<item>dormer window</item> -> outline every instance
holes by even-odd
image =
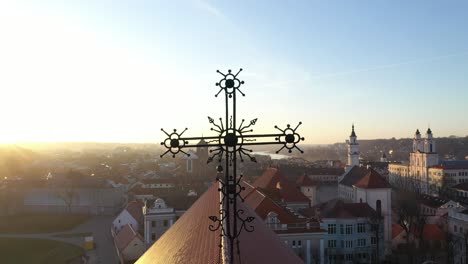
[[[277,216],[278,216],[278,214],[274,212],[269,212],[267,216],[267,217],[266,221],[268,225],[276,225],[280,223]]]

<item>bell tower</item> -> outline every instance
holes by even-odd
[[[359,145],[357,142],[357,137],[354,128],[354,123],[352,126],[352,131],[350,136],[349,139],[347,149],[348,147],[348,158],[347,167],[351,168],[354,166],[359,166]]]

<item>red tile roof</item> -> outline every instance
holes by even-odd
[[[300,176],[296,182],[297,185],[300,186],[304,187],[307,186],[313,186],[318,185],[310,179],[307,175],[304,174]]]
[[[393,224],[392,227],[392,239],[393,239],[399,235],[404,230],[403,227],[402,227],[398,224]]]
[[[362,167],[358,166],[353,166],[351,170],[346,173],[343,178],[340,182],[340,184],[352,187],[355,186],[361,188],[373,189],[380,188],[391,188],[390,184],[381,176],[378,172],[371,168]]]
[[[246,204],[250,206],[260,217],[263,220],[265,220],[270,212],[275,212],[281,224],[305,223],[306,219],[299,218],[286,209],[279,205],[270,198],[261,192],[251,185],[243,181],[242,186],[246,188],[242,193]]]
[[[137,232],[132,228],[130,224],[127,224],[117,233],[115,237],[115,241],[116,245],[119,250],[120,251],[124,250],[131,241],[136,237],[142,241],[144,241],[143,237]]]
[[[153,188],[144,188],[140,185],[136,185],[127,192],[132,193],[136,195],[156,195],[156,192],[158,192],[158,190]]]
[[[131,201],[126,207],[126,209],[130,215],[132,215],[133,218],[139,222],[137,223],[143,223],[143,213],[142,209],[144,205],[142,202],[138,201]]]
[[[214,215],[219,216],[219,199],[218,186],[215,184],[197,200],[193,206],[157,241],[153,245],[136,263],[138,264],[155,263],[202,263],[204,264],[219,263],[220,255],[220,250],[218,246],[220,241],[220,230],[213,232],[208,229],[209,225],[213,224],[208,217]],[[264,222],[245,203],[239,202],[239,209],[245,210],[245,215],[257,216],[251,223],[255,229],[253,232],[242,232],[239,238],[240,244],[240,260],[236,257],[236,262],[247,264],[268,263],[303,263],[294,253],[281,242],[275,233],[265,226]]]
[[[425,224],[424,227],[422,237],[423,235],[422,239],[426,241],[435,241],[433,240],[444,241],[445,237],[444,233],[438,225],[434,224]],[[394,224],[392,226],[392,239],[393,239],[403,232],[404,232],[404,230],[400,225]],[[416,230],[414,227],[411,231],[412,234],[415,234]]]
[[[297,189],[295,185],[287,180],[285,176],[280,173],[277,168],[268,168],[263,175],[258,178],[253,184],[254,187],[259,188],[263,192],[264,192],[273,199],[278,199],[286,201],[284,202],[297,203],[309,203],[310,201],[301,191]]]

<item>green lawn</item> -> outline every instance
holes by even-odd
[[[23,264],[21,263],[30,264],[62,264],[67,263],[67,261],[83,254],[83,249],[79,247],[64,243],[50,240],[34,239],[0,238],[0,262],[3,264]]]
[[[63,215],[41,214],[29,214],[27,215],[0,216],[0,234],[10,234],[21,233],[25,234],[30,233],[39,233],[60,232],[69,230],[75,227],[84,222],[89,218],[85,215]]]

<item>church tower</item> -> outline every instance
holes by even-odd
[[[193,167],[195,167],[195,177],[199,179],[202,178],[207,177],[207,169],[208,151],[208,147],[204,146],[202,146],[207,144],[207,142],[202,138],[197,144],[196,150],[196,154],[198,157],[197,164]]]
[[[353,167],[354,166],[359,166],[359,145],[357,142],[357,137],[354,128],[354,123],[352,126],[352,131],[350,137],[349,138],[347,149],[348,147],[348,156],[347,169],[349,169]]]
[[[432,132],[430,128],[427,129],[426,136],[423,140],[421,137],[421,133],[417,130],[414,137],[413,142],[413,152],[410,153],[410,160],[409,173],[412,178],[417,182],[421,192],[426,193],[430,192],[428,167],[429,168],[433,166],[438,165],[438,153],[436,152],[435,143]]]
[[[424,146],[423,141],[421,137],[421,133],[420,133],[419,129],[417,129],[414,136],[413,141],[413,152],[424,152]]]
[[[429,127],[426,133],[426,137],[424,141],[424,152],[429,153],[436,153],[435,142],[433,138],[432,132],[430,128]]]

